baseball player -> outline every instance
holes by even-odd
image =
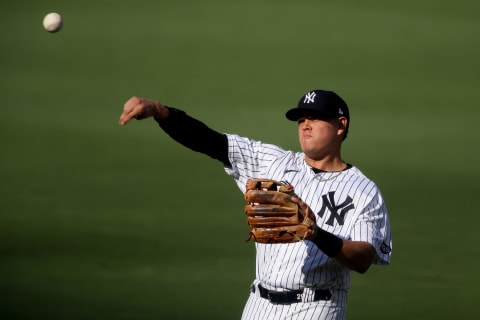
[[[132,119],[142,119],[153,117],[162,129],[176,141],[195,151],[203,153],[223,163],[225,170],[236,182],[241,191],[245,192],[248,181],[253,178],[265,178],[288,182],[295,190],[296,197],[292,198],[303,209],[312,213],[313,233],[300,241],[285,243],[266,243],[256,242],[256,276],[250,288],[250,294],[243,311],[242,320],[317,319],[345,319],[351,271],[365,273],[372,264],[389,265],[392,245],[388,215],[384,200],[377,186],[356,167],[342,160],[341,147],[349,131],[350,115],[346,102],[332,91],[312,90],[303,95],[297,105],[286,112],[286,119],[297,122],[299,142],[302,152],[287,151],[280,147],[232,134],[219,133],[178,109],[166,106],[155,100],[132,97],[125,104],[119,123],[124,126]]]

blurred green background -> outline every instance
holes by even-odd
[[[372,267],[366,275],[353,274],[348,313],[348,319],[479,319],[478,300],[480,251],[477,230],[480,223],[478,204],[479,157],[480,2],[471,0],[337,1],[246,0],[242,1],[194,0],[132,1],[19,1],[7,0],[0,3],[0,81],[1,99],[0,136],[0,319],[239,319],[254,275],[254,244],[244,242],[247,236],[242,195],[217,162],[174,143],[150,119],[120,127],[117,122],[125,101],[132,95],[149,97],[183,109],[219,131],[235,133],[298,150],[296,125],[285,120],[284,113],[308,90],[318,88],[334,90],[348,101],[352,115],[351,132],[344,146],[344,157],[377,182],[387,200],[395,243],[390,267]],[[51,35],[42,29],[42,17],[53,10],[64,17],[64,29]]]

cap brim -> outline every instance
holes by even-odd
[[[287,119],[292,121],[296,121],[301,118],[303,117],[310,116],[314,116],[326,118],[332,118],[332,116],[318,111],[318,110],[311,109],[305,108],[300,108],[296,107],[289,110],[285,114]]]

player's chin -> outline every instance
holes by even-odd
[[[311,138],[301,138],[300,141],[300,145],[302,149],[305,153],[311,151],[313,151],[315,148],[315,144]]]
[[[317,160],[322,159],[323,155],[324,157],[324,152],[322,152],[322,150],[318,148],[319,147],[314,145],[308,144],[304,145],[301,145],[302,150],[306,157],[311,159],[313,160]]]

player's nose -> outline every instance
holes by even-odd
[[[308,119],[304,119],[300,124],[300,128],[303,130],[307,130],[311,128],[311,121]]]

